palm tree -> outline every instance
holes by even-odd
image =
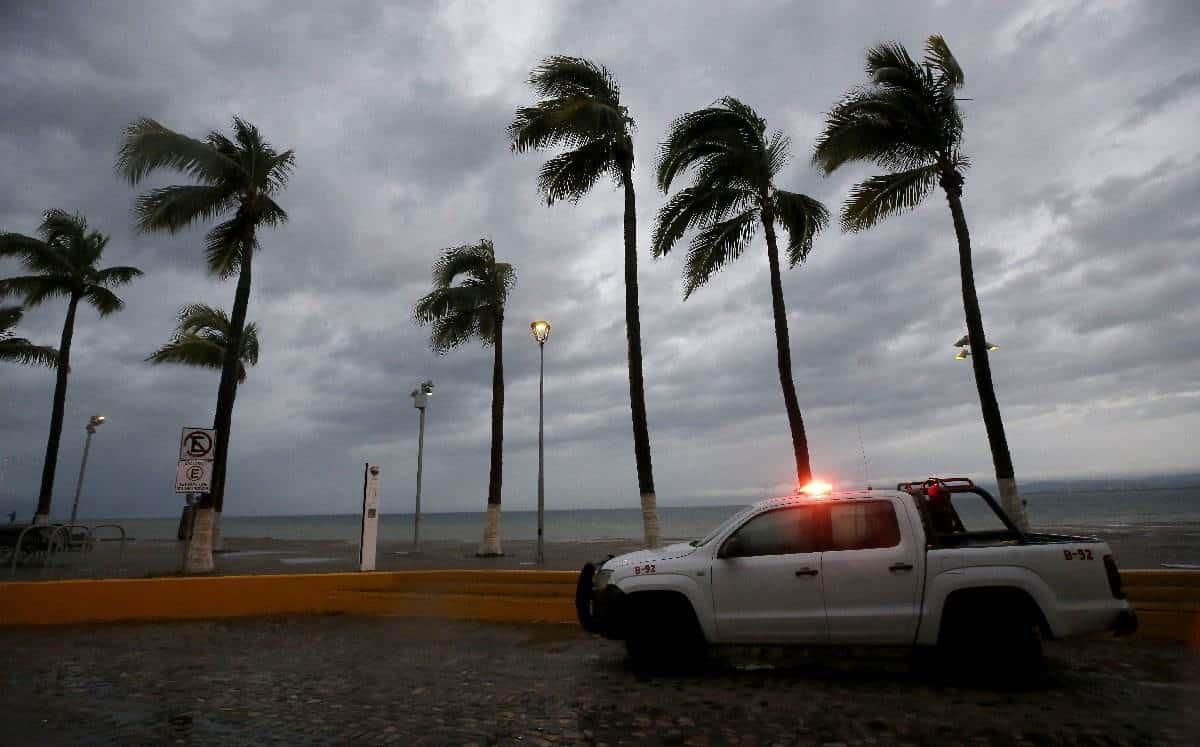
[[[754,237],[757,225],[762,225],[766,241],[779,373],[792,439],[797,478],[801,486],[812,480],[807,439],[792,376],[790,345],[775,229],[777,225],[787,230],[789,268],[804,261],[811,249],[814,236],[828,224],[828,211],[819,201],[802,194],[778,189],[772,182],[787,161],[789,140],[777,131],[767,137],[765,120],[751,108],[733,97],[724,97],[707,108],[680,116],[671,125],[667,140],[662,144],[656,173],[658,186],[666,194],[675,178],[694,168],[693,185],[679,191],[660,209],[653,239],[653,255],[661,258],[690,230],[697,229],[689,247],[685,273],[684,299],[709,280],[714,272],[741,256]]]
[[[59,362],[58,352],[51,347],[33,345],[27,338],[16,337],[12,330],[23,316],[23,309],[18,306],[0,307],[0,361],[5,361],[29,365],[40,365],[55,368]]]
[[[971,356],[985,427],[1004,508],[1019,526],[1028,527],[1023,502],[1019,500],[1011,457],[993,384],[981,313],[973,277],[971,245],[961,199],[968,160],[961,152],[963,119],[954,93],[964,82],[964,72],[941,36],[935,35],[926,40],[924,62],[917,63],[902,45],[890,41],[868,49],[866,67],[870,82],[852,89],[827,115],[825,127],[815,146],[813,163],[827,174],[852,161],[866,161],[886,171],[855,186],[843,207],[841,223],[844,230],[855,232],[869,229],[887,217],[915,207],[939,185],[949,204],[958,245],[962,292]]]
[[[154,363],[173,363],[222,370],[229,338],[230,320],[225,311],[203,304],[191,304],[181,308],[175,333],[170,341],[145,360]],[[202,541],[212,546],[206,547],[194,541],[197,537],[193,531],[188,533],[187,571],[203,571],[212,551],[222,549],[219,515],[214,518],[211,536]],[[236,381],[239,386],[245,382],[247,367],[258,363],[259,343],[256,325],[251,321],[244,326],[236,373]]]
[[[155,364],[171,363],[222,370],[230,334],[230,319],[224,311],[204,304],[191,304],[181,308],[175,333],[169,341],[145,360]],[[259,342],[256,323],[250,322],[244,326],[241,344],[241,352],[237,359],[236,380],[239,385],[245,382],[248,366],[256,365],[259,353]]]
[[[443,353],[474,338],[494,349],[491,414],[492,418],[490,464],[487,505],[487,517],[483,540],[478,552],[481,556],[502,556],[500,536],[504,392],[502,332],[506,299],[516,282],[515,272],[510,264],[496,261],[493,242],[485,238],[477,243],[445,249],[433,267],[433,290],[418,301],[413,310],[414,319],[420,325],[431,325],[431,347],[435,352]]]
[[[58,353],[57,373],[48,439],[34,523],[45,523],[48,519],[52,499],[59,446],[61,437],[70,364],[70,354],[78,305],[84,301],[104,316],[120,311],[125,303],[111,290],[143,275],[136,267],[120,266],[101,269],[98,265],[109,238],[94,230],[89,231],[86,220],[80,215],[54,209],[46,212],[38,231],[40,238],[14,233],[0,233],[0,256],[18,257],[30,275],[0,279],[0,297],[15,295],[23,296],[25,306],[35,306],[53,297],[67,297],[68,306]]]
[[[235,116],[232,139],[214,130],[202,141],[172,131],[150,118],[139,119],[126,129],[116,164],[119,172],[134,186],[158,169],[174,169],[193,179],[197,184],[162,186],[140,195],[135,202],[138,229],[144,232],[166,231],[174,234],[197,223],[225,217],[206,233],[206,258],[209,271],[223,280],[237,274],[237,283],[228,332],[228,350],[241,350],[251,286],[253,255],[259,247],[258,229],[282,225],[289,217],[274,199],[286,186],[295,162],[292,150],[279,152],[268,143],[255,126]],[[223,362],[214,419],[216,433],[211,492],[201,500],[196,516],[196,569],[211,569],[211,536],[223,507],[232,415],[237,386],[238,356],[227,355]]]
[[[608,69],[583,58],[552,55],[532,71],[529,81],[541,100],[534,106],[517,109],[508,133],[514,153],[560,146],[570,149],[544,163],[537,186],[549,205],[564,198],[576,202],[604,176],[610,177],[624,189],[624,264],[628,366],[634,449],[646,546],[661,544],[647,422],[642,365],[640,317],[638,295],[635,194],[632,179],[634,160],[632,136],[634,121],[620,101],[620,88]]]

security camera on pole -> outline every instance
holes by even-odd
[[[71,515],[69,524],[74,525],[76,521],[78,505],[89,453],[91,439],[100,425],[106,422],[106,417],[101,415],[93,415],[89,420],[86,427],[87,434],[84,447]]]
[[[426,380],[410,393],[413,398],[415,408],[419,410],[419,427],[415,505],[414,518],[414,530],[412,552],[419,552],[420,540],[420,518],[423,460],[423,440],[426,408],[434,387],[432,380]]]

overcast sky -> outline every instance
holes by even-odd
[[[972,159],[964,197],[987,336],[1001,346],[991,363],[1018,478],[1195,471],[1200,433],[1200,138],[1200,5],[1193,0],[1130,2],[667,3],[663,2],[318,3],[235,1],[70,3],[14,1],[0,6],[0,229],[32,233],[47,207],[79,211],[111,238],[104,263],[138,265],[147,275],[122,292],[128,308],[108,319],[80,310],[53,513],[68,513],[89,414],[111,418],[93,441],[83,515],[176,515],[181,501],[171,492],[180,426],[210,423],[218,375],[142,362],[170,334],[180,305],[201,301],[229,308],[235,289],[204,274],[201,227],[174,237],[136,234],[130,212],[135,193],[112,168],[122,128],[141,115],[198,138],[239,115],[257,124],[274,145],[296,150],[296,175],[279,201],[291,214],[289,225],[262,234],[249,315],[261,328],[262,357],[237,396],[227,514],[355,512],[364,461],[382,465],[384,511],[411,510],[418,420],[408,392],[426,376],[438,387],[427,417],[424,510],[482,510],[486,497],[491,351],[472,344],[438,357],[409,315],[440,249],[488,236],[519,273],[506,327],[505,507],[530,509],[536,502],[537,352],[527,320],[544,316],[555,325],[546,350],[546,491],[550,508],[637,506],[625,354],[620,191],[604,182],[578,204],[544,205],[534,190],[542,155],[511,155],[504,134],[515,108],[531,101],[528,70],[549,53],[585,56],[610,67],[635,120],[642,320],[650,435],[659,501],[673,505],[758,498],[789,484],[794,468],[776,366],[765,245],[760,241],[685,303],[681,299],[682,252],[655,262],[648,252],[653,217],[663,200],[651,181],[656,148],[672,118],[728,94],[740,97],[791,138],[793,158],[776,185],[815,196],[835,210],[866,169],[855,166],[823,179],[808,163],[822,115],[846,88],[863,80],[863,51],[891,38],[918,54],[928,34],[943,33],[965,71],[966,152]],[[990,478],[991,463],[969,364],[952,359],[964,329],[956,248],[949,213],[939,191],[921,208],[858,236],[832,229],[818,237],[809,262],[784,274],[796,385],[818,474],[845,486],[950,473]],[[53,372],[7,365],[0,372],[0,510],[32,513],[49,420]],[[56,300],[28,313],[20,334],[56,345],[67,304]]]

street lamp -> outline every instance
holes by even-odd
[[[970,356],[969,341],[969,336],[965,335],[953,345],[959,349],[955,356],[955,360],[964,360]],[[997,350],[999,346],[985,341],[986,351],[991,352]]]
[[[415,408],[420,411],[419,422],[418,456],[417,469],[417,482],[415,502],[413,550],[418,552],[420,535],[419,531],[423,458],[423,439],[426,407],[434,389],[433,380],[426,380],[410,393],[413,398]]]
[[[99,426],[106,422],[106,417],[101,415],[92,415],[86,426],[87,435],[85,441],[85,446],[82,457],[70,520],[69,524],[74,524],[76,520],[77,510],[89,452],[92,435],[95,433]]]
[[[544,320],[536,320],[531,323],[530,327],[532,335],[539,345],[539,420],[538,443],[538,511],[537,534],[537,564],[544,565],[544,450],[543,427],[544,398],[543,393],[544,371],[544,345],[550,334],[551,326],[549,322]]]

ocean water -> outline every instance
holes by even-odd
[[[1035,529],[1086,529],[1098,531],[1137,527],[1173,526],[1200,523],[1200,486],[1168,489],[1033,492],[1025,494]],[[359,515],[299,515],[295,516],[223,517],[224,536],[302,540],[342,540],[354,544],[359,540]],[[548,510],[545,515],[545,534],[547,541],[605,541],[615,539],[636,539],[642,537],[642,520],[639,508]],[[664,538],[694,538],[703,536],[741,505],[688,507],[660,506],[660,521]],[[482,531],[482,510],[478,513],[422,513],[421,529],[422,540],[477,542]],[[122,524],[130,536],[142,540],[174,540],[179,516],[151,519],[85,520],[89,525],[109,521]],[[536,540],[536,512],[525,510],[503,511],[502,536],[509,540]],[[413,515],[387,512],[386,503],[380,521],[380,541],[407,541],[412,538]]]

